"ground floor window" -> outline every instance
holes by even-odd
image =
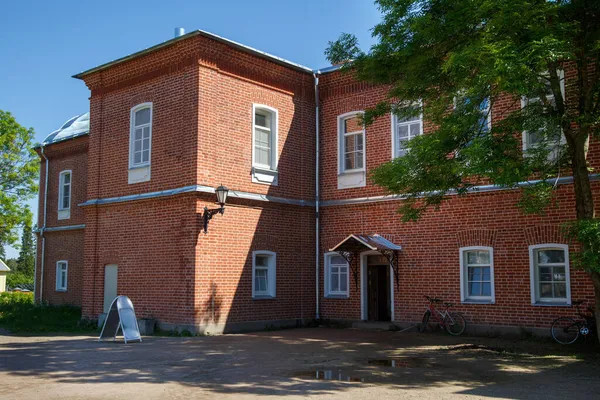
[[[252,294],[254,298],[271,298],[275,297],[276,291],[275,289],[276,285],[276,253],[269,251],[254,251],[253,256],[252,285]]]
[[[568,245],[556,244],[544,244],[542,245],[530,246],[530,262],[531,284],[531,292],[532,304],[556,303],[563,304],[570,304],[570,282],[568,249]]]
[[[68,262],[63,260],[64,261],[58,261],[56,265],[56,291],[67,291],[68,266]]]
[[[461,299],[464,303],[469,301],[493,303],[495,300],[494,288],[493,255],[493,249],[490,247],[465,247],[460,249],[461,279]]]
[[[349,293],[348,289],[349,283],[349,273],[347,261],[337,253],[329,253],[325,255],[325,292],[326,296],[343,296],[347,297]]]

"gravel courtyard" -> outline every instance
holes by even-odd
[[[396,399],[401,398],[541,398],[545,399],[594,398],[600,393],[600,357],[589,354],[585,357],[575,357],[550,343],[466,337],[458,338],[432,333],[426,334],[364,331],[321,328],[307,328],[272,332],[206,337],[146,337],[143,343],[97,342],[94,337],[74,336],[19,337],[0,335],[0,398],[13,399],[156,399],[285,397],[358,398]]]

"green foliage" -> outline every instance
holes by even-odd
[[[4,292],[0,294],[0,327],[7,329],[14,333],[37,333],[60,332],[75,332],[88,331],[92,329],[89,325],[81,325],[81,311],[78,307],[66,305],[58,306],[52,306],[44,304],[34,304],[33,293]]]
[[[15,228],[31,220],[31,213],[27,206],[26,201],[32,197],[37,191],[38,162],[33,146],[34,132],[32,128],[27,129],[20,125],[10,113],[0,110],[0,244],[11,244],[17,239]]]
[[[392,193],[401,195],[406,199],[400,208],[403,220],[416,220],[430,207],[438,207],[449,194],[466,194],[479,184],[492,184],[511,189],[519,187],[518,183],[534,178],[541,182],[524,187],[519,205],[525,212],[542,212],[554,203],[553,190],[556,176],[562,176],[570,166],[572,149],[584,146],[586,135],[596,135],[600,117],[600,85],[598,74],[589,76],[589,71],[600,68],[600,2],[570,1],[472,0],[376,0],[384,19],[372,30],[377,41],[367,53],[358,49],[356,39],[347,33],[331,44],[325,53],[332,63],[353,59],[344,69],[360,80],[389,87],[387,98],[365,112],[363,118],[366,125],[391,112],[403,118],[419,114],[435,128],[407,143],[408,153],[371,171],[372,180]],[[585,96],[563,97],[560,71],[566,61],[574,61],[579,74],[588,78],[577,82],[576,89]],[[523,131],[534,132],[538,142],[523,155],[521,136]],[[498,105],[502,98],[502,115],[491,115],[485,104]],[[492,117],[492,129],[488,129],[487,120]],[[520,101],[533,98],[540,99],[535,101]]]
[[[579,251],[571,252],[572,264],[575,267],[580,268],[588,272],[600,272],[600,219],[588,219],[586,220],[579,220],[568,223],[563,226],[563,231],[566,237],[572,241],[579,243],[581,248]]]
[[[33,275],[29,275],[19,272],[14,272],[11,270],[6,277],[6,283],[7,287],[12,288],[23,285],[33,285],[34,281]]]
[[[32,231],[31,222],[29,221],[24,224],[22,233],[21,238],[21,246],[19,256],[17,262],[18,264],[16,272],[20,273],[33,279],[35,262],[35,255],[34,236]]]

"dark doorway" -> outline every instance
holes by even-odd
[[[389,265],[368,265],[367,269],[368,279],[368,285],[367,289],[368,297],[368,321],[390,321],[390,276]]]

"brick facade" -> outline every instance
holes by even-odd
[[[274,324],[293,325],[316,317],[315,268],[315,116],[314,79],[311,72],[293,68],[203,35],[192,35],[188,37],[82,76],[90,91],[90,135],[47,146],[44,153],[50,160],[44,261],[38,245],[38,266],[44,264],[43,289],[38,287],[36,297],[50,302],[81,305],[85,317],[96,318],[104,312],[104,266],[118,265],[117,291],[132,298],[138,317],[155,317],[164,327],[220,331],[257,329]],[[385,194],[369,181],[364,187],[338,190],[338,115],[371,107],[384,97],[387,89],[356,82],[348,75],[332,72],[320,77],[320,186],[322,206],[320,213],[320,318],[361,320],[361,283],[350,279],[349,298],[324,298],[324,253],[351,233],[380,234],[403,247],[399,260],[399,286],[394,286],[393,321],[402,324],[418,320],[425,306],[421,294],[441,295],[456,303],[471,324],[483,326],[545,327],[554,315],[572,313],[570,307],[531,306],[528,245],[544,243],[564,243],[557,226],[573,217],[573,196],[570,184],[559,187],[560,205],[545,216],[523,216],[515,206],[517,192],[497,191],[452,198],[437,211],[429,211],[419,223],[401,224],[396,214],[398,201],[357,201]],[[469,246],[494,247],[495,304],[460,304],[459,248]],[[277,185],[252,182],[252,123],[253,103],[275,108],[278,116]],[[128,184],[130,119],[130,108],[145,102],[152,102],[151,178],[145,182]],[[252,295],[253,251],[270,251],[276,254],[276,298],[255,300]],[[381,118],[366,130],[366,163],[367,171],[392,158],[391,117]],[[70,220],[57,220],[58,176],[63,169],[73,170],[73,189]],[[204,207],[216,208],[210,189],[223,184],[231,190],[224,214],[214,216],[205,235],[201,217]],[[571,298],[592,298],[591,284],[583,272],[571,270]],[[67,292],[55,292],[56,261],[69,260],[69,283]],[[43,226],[44,168],[42,161],[39,226]],[[510,98],[496,104],[492,115],[499,115],[514,103]],[[425,133],[434,128],[426,122]],[[41,282],[41,268],[36,281]]]

